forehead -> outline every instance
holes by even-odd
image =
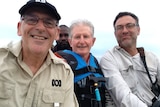
[[[72,33],[91,33],[91,30],[89,26],[81,24],[74,26],[73,30],[72,28]]]
[[[60,27],[60,32],[62,33],[63,32],[68,33],[69,31],[70,30],[66,27]]]
[[[116,21],[115,26],[118,25],[123,25],[129,23],[136,23],[136,20],[132,17],[128,15],[129,16],[125,16],[121,17]]]

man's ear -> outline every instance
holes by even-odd
[[[138,33],[137,35],[140,35],[140,27],[139,26],[137,27]]]
[[[95,36],[94,38],[93,36],[92,45],[93,46],[96,40]]]
[[[57,27],[57,30],[55,34],[56,35],[55,40],[59,40],[60,29],[61,28]]]
[[[71,47],[72,44],[71,43],[71,38],[68,38],[68,41]]]
[[[22,23],[20,22],[18,22],[17,27],[17,35],[22,36],[21,31],[21,27],[20,27]]]

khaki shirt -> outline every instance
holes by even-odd
[[[78,105],[74,92],[73,85],[74,87],[73,80],[73,73],[70,67],[63,60],[58,58],[53,54],[51,50],[50,50],[45,62],[44,63],[35,75],[33,75],[31,71],[27,65],[22,61],[21,48],[21,42],[20,42],[13,45],[12,43],[8,44],[8,46],[1,48],[0,49],[0,107],[78,107]]]

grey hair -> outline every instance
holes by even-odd
[[[81,25],[85,25],[89,27],[91,31],[91,35],[94,36],[94,28],[93,24],[89,21],[85,19],[79,19],[74,21],[73,21],[70,27],[69,36],[71,39],[72,35],[72,31],[74,28],[75,27]]]

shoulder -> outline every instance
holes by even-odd
[[[73,52],[69,50],[64,50],[60,51],[54,52],[55,55],[60,58],[64,58],[67,62],[70,60],[71,60],[75,59],[74,52]]]
[[[113,57],[115,57],[115,56],[117,53],[119,49],[116,45],[114,48],[113,46],[113,48],[108,50],[102,55],[101,60],[104,59],[108,58],[106,59],[110,58],[109,59]]]
[[[76,68],[78,64],[78,60],[75,53],[72,51],[68,50],[64,50],[62,51],[58,51],[54,53],[57,57],[64,59],[71,67],[73,69],[75,69]]]
[[[0,56],[6,55],[7,57],[7,55],[11,56],[11,54],[15,56],[18,56],[21,50],[21,42],[20,41],[16,43],[11,42],[1,47],[0,48]]]
[[[159,59],[157,55],[152,52],[148,51],[145,51],[145,54],[147,62],[155,62],[155,63],[159,62]]]
[[[60,51],[57,51],[53,53],[55,54],[56,56],[58,56],[58,57],[63,57],[69,55],[69,53],[67,53],[68,51],[65,51],[65,50],[60,50]],[[70,52],[70,51],[69,52]]]
[[[112,48],[113,49],[108,50],[104,53],[100,59],[100,65],[101,67],[105,65],[105,66],[110,67],[114,67],[112,66],[117,67],[119,67],[117,66],[123,62],[124,59],[125,61],[125,57],[124,54],[118,46],[116,46]]]
[[[0,62],[1,61],[5,58],[7,58],[9,51],[7,48],[0,48],[0,60],[1,58]]]
[[[13,44],[11,43],[7,44],[6,44],[0,47],[0,53],[7,52],[11,49],[9,48],[13,46]]]
[[[58,57],[58,54],[53,53],[50,49],[49,53],[50,51],[51,58],[54,64],[59,65],[63,65],[66,69],[70,69],[70,67],[64,58],[59,55]],[[57,52],[56,51],[56,53],[57,53]]]
[[[0,48],[0,55],[8,53],[9,51],[7,48],[1,47]]]
[[[66,63],[65,59],[57,57],[57,56],[53,54],[52,57],[52,66],[51,64],[52,68],[53,69],[57,71],[57,72],[66,76],[69,75],[73,75],[73,72],[71,68],[67,62]]]
[[[145,51],[145,55],[148,57],[157,57],[154,53],[149,51]]]

